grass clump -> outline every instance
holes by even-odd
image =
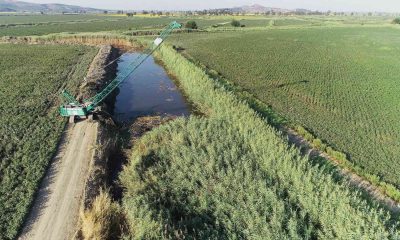
[[[232,26],[235,27],[240,27],[241,25],[240,21],[236,20],[232,20],[231,23]]]
[[[185,25],[185,28],[190,29],[198,29],[198,25],[197,25],[196,21],[190,20],[192,21],[188,21]]]
[[[94,200],[90,208],[81,213],[81,227],[82,235],[83,239],[118,239],[121,233],[122,212],[119,203],[113,202],[107,191],[101,190],[98,196]]]

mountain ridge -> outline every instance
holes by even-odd
[[[62,4],[53,3],[45,4],[40,4],[21,1],[13,0],[0,0],[0,12],[49,12],[60,13],[65,12],[69,13],[84,12],[99,12],[104,11],[99,9],[79,6]]]
[[[262,5],[258,4],[255,4],[251,5],[247,5],[236,7],[231,8],[232,11],[235,12],[257,13],[264,13],[273,11],[274,12],[280,12],[284,13],[288,12],[292,12],[293,10],[286,9],[282,8],[266,7]]]

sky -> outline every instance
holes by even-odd
[[[259,4],[268,7],[274,7],[291,9],[302,8],[313,10],[321,10],[325,11],[329,10],[334,11],[366,11],[400,12],[400,0],[197,0],[199,1],[191,0],[110,0],[53,0],[20,0],[23,1],[41,3],[60,3],[105,9],[128,10],[187,10],[206,9],[230,7],[246,5]]]

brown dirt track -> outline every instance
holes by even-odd
[[[73,238],[78,230],[79,213],[85,188],[86,179],[88,175],[90,163],[95,151],[97,134],[98,123],[91,123],[88,121],[83,121],[76,124],[67,126],[62,138],[58,151],[42,184],[30,214],[19,239],[52,240]]]

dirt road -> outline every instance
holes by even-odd
[[[94,153],[97,135],[98,123],[91,123],[87,120],[73,125],[70,124],[64,132],[56,157],[55,157],[45,178],[42,183],[33,207],[19,239],[46,240],[71,239],[75,234],[77,230],[77,225],[85,184],[89,169],[90,162]]]

